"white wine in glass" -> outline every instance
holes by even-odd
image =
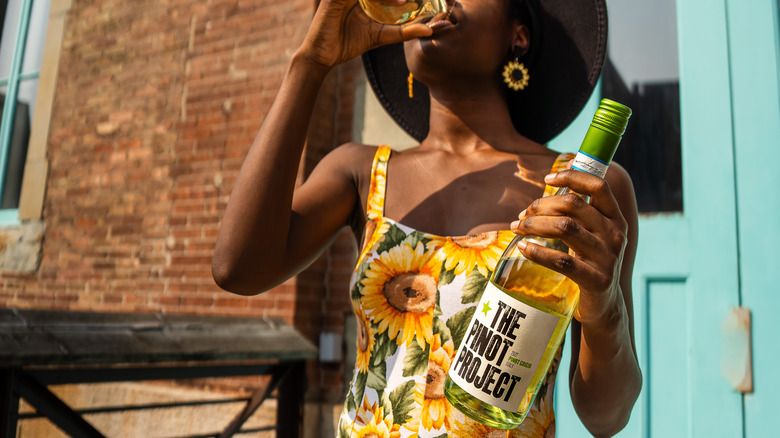
[[[360,5],[368,16],[379,23],[388,24],[401,24],[423,19],[428,17],[432,17],[447,10],[447,4],[446,0],[407,0],[405,4],[401,5],[390,5],[380,0],[359,0]]]

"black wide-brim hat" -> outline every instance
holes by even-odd
[[[607,31],[607,12],[604,0],[523,0],[531,13],[531,48],[521,61],[529,68],[530,84],[522,91],[508,91],[508,103],[513,123],[517,131],[529,139],[544,144],[560,133],[575,119],[587,102],[597,83],[606,55]],[[430,99],[427,87],[419,81],[414,81],[413,98],[409,97],[407,77],[409,73],[404,54],[403,42],[377,48],[365,53],[363,59],[367,77],[379,101],[396,123],[419,142],[427,136],[429,128]]]

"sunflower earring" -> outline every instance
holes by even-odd
[[[504,81],[510,89],[515,90],[513,91],[523,90],[528,86],[530,77],[528,70],[523,63],[519,63],[519,57],[517,54],[518,48],[515,49],[515,59],[510,61],[505,65],[503,73]]]

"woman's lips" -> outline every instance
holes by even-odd
[[[438,33],[445,29],[456,27],[454,24],[446,20],[441,20],[437,21],[432,21],[426,24],[434,31],[434,34]]]
[[[431,20],[426,23],[428,27],[432,29],[434,36],[445,31],[453,29],[457,26],[457,22],[452,17],[451,13],[443,13],[445,12],[435,15]]]

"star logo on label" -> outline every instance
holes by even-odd
[[[492,310],[489,305],[489,301],[483,305],[483,308],[481,312],[487,317],[488,312]]]

